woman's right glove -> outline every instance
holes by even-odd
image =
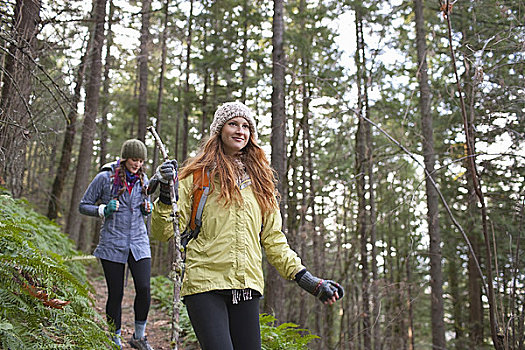
[[[294,277],[299,286],[308,292],[315,296],[319,298],[323,303],[334,297],[335,294],[337,294],[336,300],[341,299],[344,295],[344,290],[342,286],[335,282],[331,280],[324,280],[316,277],[306,270],[302,270]]]
[[[119,206],[119,201],[115,199],[111,199],[106,205],[102,204],[99,207],[99,216],[106,218],[118,210]]]

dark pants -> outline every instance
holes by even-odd
[[[251,300],[241,301],[237,304],[233,304],[231,293],[215,292],[211,292],[201,293],[184,297],[184,301],[188,312],[189,317],[200,344],[203,350],[254,350],[261,349],[261,340],[259,320],[259,298],[257,297]]]
[[[121,318],[122,302],[124,290],[125,264],[110,261],[101,259],[101,261],[104,272],[108,290],[108,298],[106,304],[106,313],[108,322],[114,325],[116,330],[121,329]],[[151,259],[147,258],[136,261],[130,251],[128,261],[128,265],[133,278],[136,294],[134,304],[135,321],[146,321],[148,314],[151,300],[150,287],[151,263]]]

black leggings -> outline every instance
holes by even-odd
[[[101,261],[104,272],[108,290],[108,298],[106,304],[106,313],[108,322],[114,325],[116,331],[121,328],[121,306],[124,290],[124,286],[125,264],[113,262],[108,260],[101,259]],[[151,263],[151,258],[147,258],[136,261],[130,251],[128,259],[128,265],[132,273],[136,294],[134,304],[135,321],[146,321],[148,314],[151,300],[150,287]]]
[[[246,350],[244,349],[254,350],[261,349],[261,340],[259,320],[259,298],[255,297],[251,300],[245,301],[241,301],[237,304],[233,304],[231,293],[216,292],[212,291],[183,297],[191,323],[201,346],[203,350]]]

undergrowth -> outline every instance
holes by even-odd
[[[308,349],[308,343],[314,339],[320,338],[312,334],[307,329],[300,329],[295,323],[284,323],[276,326],[277,320],[274,316],[266,314],[261,314],[260,318],[262,350],[303,350]],[[152,297],[155,301],[154,306],[171,315],[173,295],[173,284],[166,276],[157,276],[152,278]],[[181,304],[180,311],[180,320],[181,338],[185,349],[198,349],[196,337],[192,329],[185,307]]]
[[[108,326],[103,318],[96,312],[91,294],[93,290],[87,279],[85,267],[79,254],[74,248],[73,242],[62,233],[59,226],[32,210],[28,202],[0,193],[0,300],[0,349],[20,350],[43,349],[107,349],[116,348],[106,330]],[[261,314],[260,319],[262,343],[262,350],[283,350],[306,349],[309,342],[318,337],[292,323],[286,323],[276,326],[277,320],[271,315]],[[173,285],[166,276],[157,276],[152,279],[152,293],[153,305],[170,315],[172,311]],[[181,303],[180,328],[181,339],[185,350],[198,349],[197,340],[184,307]]]
[[[8,194],[0,194],[0,299],[0,347],[4,349],[110,349],[114,346],[105,330],[107,326],[104,319],[95,311],[93,299],[90,297],[91,287],[87,280],[84,265],[75,259],[78,255],[72,243],[60,230],[59,226],[33,211],[26,201],[11,198]]]

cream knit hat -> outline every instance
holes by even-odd
[[[210,127],[210,137],[220,132],[224,124],[231,119],[238,117],[242,117],[248,121],[250,128],[251,133],[253,133],[255,139],[257,140],[258,136],[255,119],[252,112],[247,106],[240,102],[227,102],[218,107],[214,115],[213,121]]]

